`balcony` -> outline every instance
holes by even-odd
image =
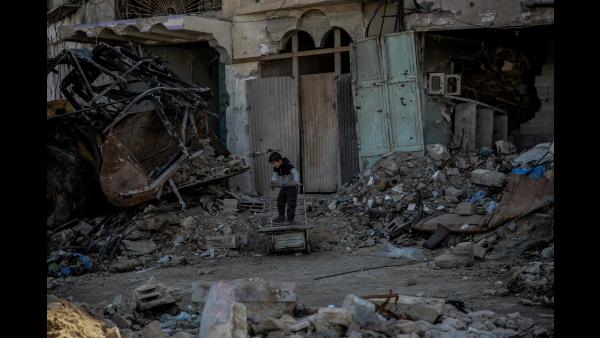
[[[221,6],[222,0],[116,0],[115,13],[117,19],[127,19],[151,17],[157,16],[178,15],[188,15],[212,12],[217,12],[221,11]]]

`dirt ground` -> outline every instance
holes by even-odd
[[[401,294],[462,300],[467,306],[475,310],[491,310],[501,314],[517,312],[543,322],[553,322],[554,313],[553,308],[521,305],[517,297],[497,297],[484,295],[484,289],[492,289],[496,280],[506,282],[510,277],[509,267],[504,262],[478,262],[470,268],[444,270],[428,267],[428,262],[376,269],[315,280],[320,276],[382,265],[407,264],[406,261],[384,257],[377,254],[380,247],[361,249],[352,253],[345,253],[337,251],[320,252],[299,256],[290,255],[264,256],[248,253],[237,258],[215,259],[198,258],[190,264],[173,267],[161,267],[147,271],[133,271],[125,273],[96,273],[67,278],[55,290],[48,290],[48,293],[86,303],[93,306],[110,303],[114,297],[120,294],[129,297],[134,289],[144,283],[152,276],[165,285],[181,289],[182,301],[179,306],[184,307],[191,303],[191,281],[210,282],[227,279],[258,277],[272,280],[293,281],[297,283],[299,302],[308,306],[326,306],[330,304],[340,306],[345,296],[349,294],[364,295],[387,293],[390,289]]]

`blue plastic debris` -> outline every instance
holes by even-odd
[[[498,203],[494,201],[490,201],[486,207],[486,213],[489,214],[496,210],[499,206],[499,204]]]
[[[517,168],[512,170],[512,173],[519,175],[527,175],[530,171],[531,173],[531,169],[527,168]]]
[[[517,168],[512,170],[512,173],[520,175],[529,175],[527,176],[533,179],[538,179],[544,176],[545,170],[543,166],[537,166],[533,168]]]
[[[90,257],[77,253],[73,253],[74,256],[78,257],[84,268],[85,269],[91,269],[92,267],[92,262],[90,258]]]
[[[70,267],[66,266],[68,267],[63,267],[58,274],[60,278],[61,277],[67,277],[72,275],[72,271]]]
[[[531,172],[529,175],[530,178],[534,179],[538,179],[544,176],[545,170],[543,166],[536,166]]]
[[[486,193],[483,191],[477,191],[471,198],[470,200],[469,198],[469,203],[475,204],[476,203],[482,199],[486,197]]]
[[[486,147],[481,147],[479,151],[479,155],[486,158],[490,156],[491,154],[491,149],[490,149]]]

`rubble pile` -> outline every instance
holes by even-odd
[[[459,215],[489,215],[498,209],[509,175],[515,174],[536,177],[543,176],[545,171],[553,168],[553,143],[541,144],[520,154],[516,154],[516,147],[506,141],[497,141],[495,151],[483,148],[477,153],[467,153],[461,148],[450,151],[441,144],[428,145],[426,149],[427,155],[422,157],[415,153],[405,153],[397,152],[384,155],[372,168],[358,175],[353,182],[347,183],[335,194],[322,204],[323,214],[347,216],[346,231],[340,233],[338,244],[344,247],[353,248],[364,246],[373,246],[383,238],[395,239],[398,244],[411,245],[402,242],[408,240],[406,236],[413,224],[427,217],[451,213]]]
[[[527,263],[524,266],[516,267],[512,278],[507,285],[510,292],[521,297],[521,302],[526,305],[545,305],[554,306],[554,260],[546,260],[544,261],[535,261]]]
[[[215,156],[215,150],[210,144],[210,139],[200,140],[204,152],[185,164],[174,174],[173,179],[178,186],[183,186],[193,184],[197,182],[205,182],[210,180],[227,176],[234,173],[237,173],[247,168],[247,166],[239,156],[231,155],[225,156],[223,155]]]
[[[48,276],[63,277],[82,274],[98,270],[107,270],[113,272],[123,272],[159,266],[174,266],[189,263],[195,259],[236,257],[242,254],[241,250],[259,245],[255,230],[260,222],[264,222],[264,215],[247,212],[226,215],[219,211],[219,205],[215,196],[202,195],[202,199],[205,203],[184,212],[171,208],[165,209],[153,206],[149,206],[129,220],[121,213],[110,219],[103,217],[92,220],[73,222],[74,226],[51,235],[48,244]],[[215,212],[210,212],[204,209],[203,205],[211,208]]]
[[[265,338],[282,337],[452,337],[530,337],[553,336],[553,327],[549,327],[516,313],[500,315],[488,310],[470,311],[465,309],[464,303],[436,298],[413,297],[394,294],[375,296],[370,296],[366,299],[349,294],[344,300],[341,307],[330,306],[317,308],[307,308],[297,303],[294,283],[269,282],[259,279],[249,280],[221,281],[212,285],[203,312],[202,322],[199,332],[199,338],[218,337],[261,337]],[[272,297],[273,293],[281,295],[279,299]]]

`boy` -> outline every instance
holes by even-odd
[[[290,162],[287,158],[283,158],[278,152],[272,152],[269,157],[269,161],[273,166],[273,175],[270,181],[271,187],[274,187],[278,182],[281,187],[277,199],[278,217],[272,221],[277,222],[283,222],[285,219],[286,203],[287,205],[287,220],[290,224],[294,221],[298,189],[300,182],[299,172]]]

